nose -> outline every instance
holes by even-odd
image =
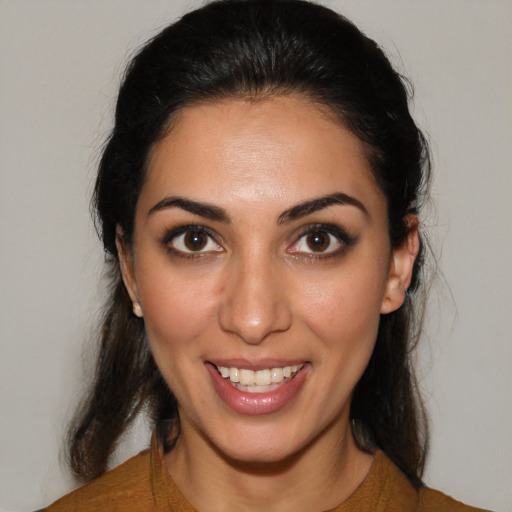
[[[292,315],[286,296],[286,290],[277,265],[268,254],[262,257],[256,257],[241,259],[226,270],[229,275],[226,279],[219,314],[219,321],[221,328],[225,331],[235,334],[247,344],[255,345],[260,343],[272,334],[286,331],[291,327]]]

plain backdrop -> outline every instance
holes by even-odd
[[[129,56],[147,37],[200,2],[183,0],[0,0],[0,509],[20,511],[41,508],[72,488],[65,466],[58,461],[65,424],[81,392],[92,347],[88,340],[102,298],[101,275],[103,256],[90,219],[88,203],[99,151],[112,123],[112,110],[120,76]],[[386,49],[394,62],[416,85],[415,117],[431,138],[435,172],[433,203],[425,219],[443,274],[434,282],[429,314],[418,362],[432,422],[431,452],[425,480],[429,484],[473,505],[504,512],[512,510],[512,11],[512,1],[500,0],[334,0],[324,3],[345,14]],[[147,427],[141,420],[115,457],[117,462],[148,445]]]

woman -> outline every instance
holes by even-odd
[[[112,272],[112,294],[105,315],[95,383],[73,426],[70,440],[71,465],[79,477],[91,483],[55,503],[46,510],[261,510],[471,510],[442,494],[424,487],[421,480],[428,442],[427,429],[409,358],[419,325],[413,305],[420,295],[424,246],[418,214],[429,177],[428,147],[409,113],[407,88],[377,45],[346,20],[326,8],[299,1],[219,1],[191,13],[150,41],[132,61],[119,94],[114,128],[101,160],[94,198],[99,228]],[[142,409],[156,422],[151,449],[106,474],[108,459],[120,437]]]

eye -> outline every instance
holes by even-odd
[[[300,234],[297,240],[288,248],[288,252],[299,254],[325,256],[337,254],[341,252],[348,246],[353,244],[354,240],[343,230],[337,226],[329,225],[320,225],[316,226],[309,226]]]
[[[309,233],[302,235],[296,243],[294,244],[292,252],[309,253],[321,253],[332,252],[338,249],[341,245],[340,241],[332,234],[324,231],[314,231]]]
[[[176,253],[188,254],[214,252],[222,252],[223,248],[215,241],[213,237],[205,228],[199,227],[184,226],[171,231],[165,237],[164,242],[169,249]]]

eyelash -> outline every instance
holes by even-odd
[[[213,231],[203,226],[197,225],[185,225],[168,230],[162,239],[162,244],[168,252],[175,256],[188,259],[200,258],[212,253],[223,252],[222,246],[218,243],[216,235]],[[345,230],[334,224],[323,224],[319,223],[309,225],[299,232],[296,239],[290,247],[296,246],[307,236],[315,233],[326,234],[338,241],[341,246],[328,252],[317,252],[313,251],[309,252],[286,250],[296,258],[313,259],[326,259],[344,254],[348,248],[355,244],[357,238],[348,234]],[[210,239],[206,243],[212,242],[221,248],[220,250],[208,251],[184,251],[172,246],[180,236],[195,233],[203,235]],[[329,245],[333,242],[330,239]]]

